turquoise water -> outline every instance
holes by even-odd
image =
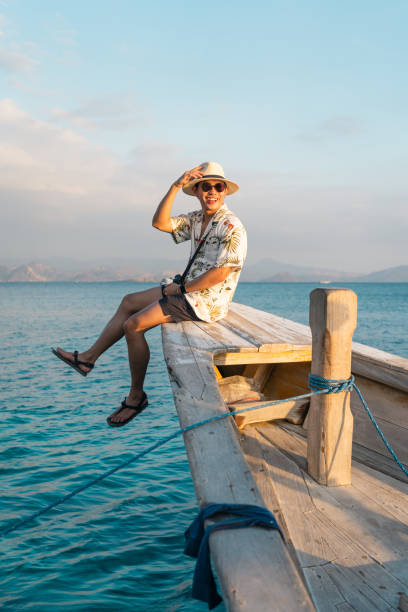
[[[163,361],[159,328],[147,333],[151,349],[151,362],[146,383],[150,405],[143,415],[124,428],[114,429],[107,427],[105,419],[127,393],[128,371],[125,343],[121,341],[101,358],[91,376],[83,378],[54,358],[49,347],[83,348],[93,340],[124,294],[151,286],[143,283],[47,284],[0,284],[2,310],[1,333],[2,430],[0,454],[2,474],[1,526],[6,526],[31,513],[172,432],[178,426],[166,369]],[[31,610],[43,612],[65,608],[75,612],[112,610],[205,611],[205,605],[191,599],[190,592],[194,562],[183,555],[183,532],[195,516],[197,509],[183,444],[180,438],[81,494],[42,517],[1,540],[0,604],[4,610]],[[354,338],[359,341],[407,357],[408,284],[349,284],[359,297],[359,326]],[[236,300],[305,323],[308,318],[308,296],[313,284],[242,284],[237,288]]]

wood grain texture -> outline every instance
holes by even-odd
[[[227,609],[251,612],[264,609],[271,597],[279,610],[313,610],[311,601],[288,551],[278,532],[257,528],[250,528],[233,531],[220,531],[211,536],[210,547],[214,565]],[[188,432],[184,435],[186,449],[198,501],[200,507],[209,503],[242,503],[263,505],[263,501],[241,451],[232,419],[225,419]],[[172,324],[162,326],[163,344],[176,406],[181,426],[185,426],[226,411],[217,386],[211,353],[191,347],[187,339],[181,352],[178,336],[177,344],[172,342]],[[202,384],[201,376],[205,376],[205,385]]]
[[[377,452],[358,443],[353,440],[352,456],[353,460],[357,461],[362,464],[372,469],[377,473],[379,478],[383,475],[386,477],[392,477],[393,481],[393,486],[396,487],[400,482],[400,486],[406,485],[407,479],[405,475],[390,455],[386,456]],[[303,427],[295,426],[286,422],[281,424],[282,428],[291,432],[295,433],[296,437],[307,437]],[[404,464],[404,468],[408,469],[408,464]]]
[[[306,441],[300,427],[287,423],[281,426],[266,423],[247,427],[244,433],[237,432],[232,419],[209,425],[185,434],[185,442],[199,505],[222,501],[266,505],[276,516],[287,539],[287,546],[283,546],[278,534],[260,529],[216,533],[209,543],[227,610],[304,610],[396,610],[402,592],[408,592],[407,531],[407,486],[402,473],[391,459],[376,451],[375,432],[370,422],[364,423],[364,413],[353,404],[359,443],[353,445],[352,485],[327,489],[319,485],[306,474]],[[233,304],[230,310],[231,316],[215,326],[203,323],[188,322],[163,326],[163,345],[180,422],[186,425],[225,411],[216,382],[214,364],[246,364],[238,373],[257,377],[265,390],[276,375],[274,391],[287,394],[290,389],[305,389],[310,364],[311,338],[309,327],[243,305]],[[353,342],[352,363],[384,429],[403,447],[407,424],[404,392],[408,389],[408,361]],[[312,595],[313,604],[308,596],[307,588]]]
[[[406,593],[402,593],[400,597],[398,608],[401,612],[408,612],[408,596]]]
[[[246,350],[230,352],[225,352],[219,349],[214,355],[214,364],[219,365],[254,364],[292,362],[300,362],[311,361],[311,346],[300,346],[294,347],[293,345],[281,344],[273,345],[273,350],[261,352],[247,352]]]
[[[356,342],[352,342],[352,369],[353,373],[375,380],[397,389],[408,392],[408,359]],[[298,345],[304,345],[311,344],[311,332],[309,326],[298,323],[269,313],[263,312],[249,306],[236,303],[231,303],[229,314],[241,315],[241,319],[239,324],[240,328],[245,329],[245,320],[254,322],[268,332],[267,343],[290,343]],[[229,318],[224,319],[233,326],[237,319]]]
[[[203,322],[195,321],[194,325],[216,342],[220,348],[225,348],[229,351],[238,352],[242,351],[249,352],[257,352],[259,347],[256,343],[250,341],[243,337],[236,331],[222,325],[222,322],[218,322],[210,324]]]
[[[350,483],[353,427],[353,419],[350,407],[350,393],[344,393],[317,395],[312,396],[308,416],[308,472],[318,482],[327,486],[340,486]],[[312,373],[325,379],[349,379],[351,371],[351,347],[352,337],[357,321],[357,297],[354,292],[344,289],[319,289],[312,290],[310,297],[310,324],[312,331],[313,342]]]
[[[283,419],[296,424],[302,423],[309,403],[307,400],[298,400],[277,404],[268,405],[266,400],[254,402],[241,402],[229,405],[231,410],[238,410],[246,408],[254,408],[258,405],[263,406],[256,410],[251,410],[250,412],[237,415],[234,418],[238,428],[241,429],[247,425],[253,423]]]
[[[243,445],[244,451],[252,453],[247,462],[266,462],[258,472],[258,485],[266,500],[271,500],[281,517],[301,566],[316,609],[322,612],[334,609],[340,605],[347,609],[396,610],[401,592],[405,590],[408,571],[407,547],[404,541],[407,525],[405,505],[407,486],[383,474],[378,475],[375,471],[354,462],[353,467],[353,480],[359,484],[344,487],[326,488],[318,484],[305,473],[301,466],[305,464],[306,444],[305,440],[275,424],[263,424],[245,429],[242,437],[251,439],[251,446]],[[303,462],[298,459],[298,454],[303,455]],[[377,491],[382,493],[373,500]],[[267,493],[268,486],[272,489],[272,493]]]

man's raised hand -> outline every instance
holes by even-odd
[[[191,181],[202,177],[203,173],[204,165],[200,165],[192,169],[185,171],[183,175],[178,178],[175,182],[171,184],[170,188],[162,199],[157,208],[152,220],[152,226],[162,231],[169,233],[172,232],[172,225],[170,216],[173,203],[179,189]]]
[[[195,179],[200,178],[203,176],[203,172],[200,171],[204,168],[203,164],[198,166],[190,170],[185,171],[183,175],[182,175],[176,180],[174,184],[178,187],[182,187],[187,184],[191,181]]]

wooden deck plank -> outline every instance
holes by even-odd
[[[376,431],[374,426],[365,411],[359,410],[354,412],[354,440],[359,444],[375,451],[387,457],[391,456],[384,443]],[[407,443],[408,437],[408,428],[394,424],[377,417],[376,420],[379,427],[402,463],[407,465],[408,461],[408,447]]]
[[[312,567],[304,569],[305,577],[315,605],[317,612],[338,612],[338,605],[346,603],[342,595],[332,580],[322,567]]]
[[[265,480],[261,490],[265,496],[268,486],[274,490],[272,494],[266,495],[266,499],[272,499],[275,506],[280,508],[279,515],[283,517],[285,526],[303,566],[305,578],[317,610],[324,612],[345,601],[356,609],[387,610],[395,610],[401,592],[405,589],[404,584],[396,578],[384,567],[372,559],[359,541],[349,535],[348,530],[326,513],[319,512],[310,496],[306,506],[298,494],[298,489],[302,487],[301,470],[298,470],[299,478],[294,492],[289,474],[296,475],[297,469],[290,460],[282,461],[283,453],[275,448],[271,458],[271,452],[262,446],[257,447],[250,446],[251,458],[256,455],[269,458],[267,462],[273,479],[268,479],[264,468],[259,471],[258,481]],[[323,543],[323,556],[315,555],[317,545],[309,539],[311,533]],[[260,427],[246,429],[244,438],[259,441],[254,431]],[[341,587],[337,582],[338,576],[346,573],[349,581]],[[285,465],[284,481],[280,475],[276,480],[277,458],[279,463],[278,472]],[[302,529],[309,535],[302,538],[297,532]],[[334,570],[327,573],[328,561]],[[280,430],[278,426],[270,425],[268,429]],[[317,581],[317,575],[324,576]],[[248,446],[244,445],[244,449],[248,452]]]
[[[406,429],[408,435],[408,393],[406,393],[360,376],[357,376],[355,381],[375,418],[380,418],[391,423],[397,424]],[[352,392],[351,397],[353,408],[362,411],[365,415],[366,413],[356,393]]]
[[[408,479],[396,463],[389,453],[388,456],[384,455],[353,441],[353,460],[362,464],[370,468],[375,472],[386,477],[391,477],[394,482],[394,487],[401,486],[406,486]],[[296,437],[306,438],[306,431],[301,427],[285,422],[280,426],[289,432],[294,433]],[[403,465],[408,469],[408,464]]]
[[[301,427],[297,426],[291,426],[288,422],[275,424],[269,423],[265,423],[255,426],[259,434],[266,442],[273,445],[283,453],[288,455],[290,459],[294,461],[303,471],[306,471],[306,441],[303,435],[298,435],[297,431],[302,431]]]
[[[227,351],[238,352],[242,351],[249,352],[258,352],[258,345],[249,341],[238,333],[217,322],[212,324],[210,324],[203,322],[195,321],[194,325],[201,329],[206,334],[211,337],[214,341],[218,343],[219,350],[223,349]]]
[[[295,347],[293,345],[281,344],[272,345],[274,350],[258,352],[248,352],[244,350],[241,352],[219,352],[214,355],[214,363],[221,365],[252,364],[274,363],[291,362],[303,362],[311,360],[311,347],[305,347],[301,346]]]
[[[403,483],[368,467],[358,462],[354,462],[353,475],[353,483],[354,487],[362,492],[369,499],[373,498],[379,502],[398,520],[408,523],[408,481]]]
[[[371,589],[394,609],[397,609],[400,595],[400,593],[407,588],[401,581],[397,579],[383,565],[376,563],[369,563],[365,562],[360,565],[355,565],[354,561],[344,556],[341,560],[341,566],[352,572],[363,584],[369,585]]]
[[[341,568],[346,568],[354,574],[356,582],[361,583],[364,591],[368,585],[379,596],[393,606],[397,604],[400,593],[406,590],[406,585],[400,577],[406,575],[407,562],[399,560],[382,565],[370,556],[361,543],[350,536],[345,528],[338,524],[337,520],[333,520],[324,513],[318,511],[308,515],[307,519],[318,526],[320,526],[322,537],[327,539],[337,558],[330,563]],[[346,600],[346,592],[340,586],[339,588]],[[324,564],[322,568],[327,568],[328,564]],[[307,522],[304,528],[308,528]],[[347,589],[347,585],[343,586]]]
[[[300,343],[296,335],[296,342],[290,342],[290,338],[277,326],[273,326],[268,322],[258,323],[257,319],[249,319],[231,309],[226,317],[222,322],[225,327],[236,330],[243,337],[259,346],[259,350],[267,352],[273,349],[275,344],[280,344],[303,345],[310,346],[309,338],[304,337]]]
[[[339,612],[359,612],[349,604],[346,602],[343,603],[339,604],[336,605],[336,610]]]
[[[407,482],[407,478],[395,461],[391,456],[385,456],[371,449],[365,447],[357,443],[353,443],[353,458],[379,472],[392,477],[396,480],[406,483]],[[408,464],[405,464],[406,469],[408,469]]]
[[[408,359],[356,342],[352,342],[352,372],[370,379],[377,380],[391,387],[408,392]],[[309,326],[298,323],[242,304],[232,303],[230,307],[230,312],[235,313],[254,322],[268,331],[275,342],[290,342],[294,344],[306,344],[311,343],[311,334]]]
[[[359,612],[371,612],[375,611],[386,612],[397,609],[387,602],[369,585],[365,581],[360,579],[353,571],[338,564],[328,564],[324,569],[349,604]]]
[[[178,323],[173,323],[171,328],[162,327],[162,336],[171,339],[171,342],[182,347],[194,347],[211,353],[218,348],[218,344],[215,343],[212,338],[202,333],[199,328],[195,328],[193,322],[182,322]]]
[[[330,491],[320,486],[311,478],[305,475],[305,480],[316,507],[335,521],[363,546],[371,556],[381,563],[385,563],[407,558],[408,552],[407,542],[408,534],[407,526],[397,521],[384,508],[367,500],[351,485],[344,487],[332,487]]]
[[[358,463],[353,461],[352,475],[358,486],[338,487],[328,489],[315,483],[307,474],[303,473],[304,479],[311,493],[312,504],[317,510],[305,513],[302,521],[304,530],[311,530],[311,526],[327,544],[327,549],[331,551],[331,555],[326,553],[326,559],[351,569],[360,579],[365,581],[384,599],[392,606],[396,606],[398,593],[405,590],[408,577],[407,545],[400,538],[407,535],[407,514],[406,493],[408,486]],[[272,441],[280,452],[295,460],[297,464],[304,465],[304,457],[306,450],[306,440],[273,424],[256,425],[263,438]],[[286,507],[291,502],[286,491],[282,493],[273,480],[273,485],[276,492],[276,503],[280,505],[289,533],[296,534],[291,528],[292,521],[297,520],[295,514]],[[314,488],[324,496],[327,502],[324,508],[318,496],[316,500]],[[373,523],[366,534],[366,528],[361,528],[361,520]],[[307,550],[304,541],[301,550],[303,559]],[[373,546],[373,541],[382,539],[381,543]],[[295,537],[294,546],[299,548]],[[389,500],[383,505],[387,496]],[[290,444],[288,440],[293,436]],[[303,461],[299,460],[303,455]]]
[[[278,532],[259,528],[251,528],[234,531],[220,531],[211,536],[210,547],[214,564],[227,609],[251,612],[264,609],[265,602],[270,599],[272,590],[277,610],[313,610],[307,591]],[[184,435],[187,454],[193,476],[199,507],[209,503],[242,503],[263,505],[263,501],[241,451],[232,419],[226,419],[199,428]],[[217,387],[211,353],[186,346],[181,357],[180,345],[171,342],[171,328],[163,325],[163,339],[176,407],[182,427],[226,411]],[[200,372],[208,371],[205,388],[197,374],[197,363],[200,363]]]
[[[273,600],[275,610],[311,609],[311,603],[296,568],[303,567],[303,578],[313,596],[316,610],[331,610],[396,610],[400,594],[408,589],[408,539],[405,477],[393,461],[381,453],[355,442],[353,446],[353,485],[326,490],[305,474],[305,432],[287,422],[282,428],[269,423],[246,429],[243,446],[248,462],[244,459],[233,422],[226,420],[186,433],[185,440],[199,505],[216,501],[263,504],[272,509],[288,538],[288,549],[279,548],[282,544],[276,532],[254,529],[214,534],[210,543],[214,564],[228,610],[264,610],[265,602]],[[214,325],[191,322],[163,327],[163,341],[176,404],[181,424],[186,425],[225,411],[216,383],[213,364],[249,364],[291,362],[297,359],[301,372],[294,372],[304,386],[310,357],[311,339],[309,327],[239,304],[232,304],[229,318]],[[393,402],[395,390],[408,391],[408,360],[353,342],[352,372],[362,376],[359,381],[372,403],[371,390],[378,401],[371,378],[388,385],[392,398],[382,389],[383,396],[374,406],[374,412],[385,433],[395,439],[406,461],[406,429],[399,424],[406,418],[405,396],[400,394],[400,404]],[[362,409],[353,405],[359,442],[366,443],[375,436],[375,430]],[[384,473],[371,469],[378,466]],[[293,576],[293,586],[287,576]]]
[[[228,345],[223,343],[219,338],[215,338],[194,321],[187,321],[176,324],[182,328],[184,335],[184,344],[201,350],[211,351],[211,353],[220,349],[227,350]],[[174,335],[173,329],[171,332],[171,341],[174,342],[173,333]]]
[[[271,338],[270,336],[265,340],[264,336],[265,332],[263,329],[256,325],[251,321],[249,321],[238,314],[230,310],[227,316],[222,321],[223,327],[234,330],[250,342],[258,346],[258,350],[264,341],[271,342]]]
[[[376,380],[394,388],[407,392],[408,390],[408,359],[359,343],[353,341],[352,367],[352,371],[367,378]]]
[[[302,475],[297,465],[290,460],[273,446],[264,444],[255,428],[250,428],[246,435],[256,437],[268,470],[264,477],[272,479],[274,489],[286,522],[292,543],[296,549],[301,567],[327,563],[327,559],[334,558],[332,552],[328,548],[325,541],[320,537],[320,533],[313,528],[304,530],[305,515],[313,511],[314,507],[307,488],[304,483]]]
[[[245,408],[255,408],[257,405],[261,407],[258,410],[254,409],[249,412],[236,415],[234,418],[238,428],[241,429],[249,424],[281,419],[285,419],[294,423],[299,423],[303,422],[305,411],[307,408],[307,400],[299,400],[276,404],[263,400],[256,401],[241,402],[229,405],[231,410],[241,410]]]
[[[240,304],[233,302],[230,307],[230,312],[238,314],[262,327],[266,327],[271,334],[275,342],[290,342],[294,344],[311,344],[311,333],[309,327],[290,320],[254,308],[246,305]]]

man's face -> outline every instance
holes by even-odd
[[[212,215],[216,213],[223,204],[227,189],[225,184],[222,180],[210,179],[202,181],[195,186],[195,193],[200,201],[203,212],[207,215]],[[218,190],[222,188],[222,191]]]

